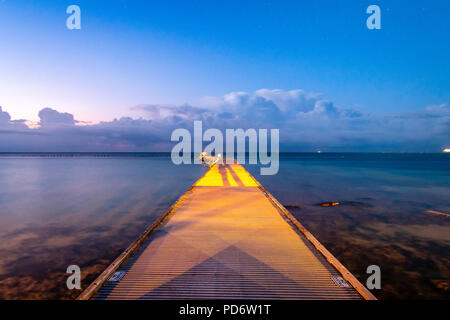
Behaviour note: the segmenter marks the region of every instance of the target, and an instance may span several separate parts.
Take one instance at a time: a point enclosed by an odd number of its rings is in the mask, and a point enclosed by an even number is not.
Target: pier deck
[[[79,299],[295,299],[376,299],[373,295],[343,266],[280,204],[239,164],[220,165],[216,164],[179,199],[169,211],[156,222],[83,292]]]

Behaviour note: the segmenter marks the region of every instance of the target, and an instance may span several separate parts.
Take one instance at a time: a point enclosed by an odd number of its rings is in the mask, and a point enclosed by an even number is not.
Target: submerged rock
[[[343,206],[362,207],[371,207],[373,206],[367,203],[356,201],[334,201],[332,202],[324,202],[316,204],[318,206],[326,207],[339,206]]]
[[[300,207],[296,205],[285,205],[283,206],[287,209],[300,209]]]
[[[336,206],[342,204],[339,202],[322,202],[324,203],[319,203],[318,205],[323,207],[327,207]]]

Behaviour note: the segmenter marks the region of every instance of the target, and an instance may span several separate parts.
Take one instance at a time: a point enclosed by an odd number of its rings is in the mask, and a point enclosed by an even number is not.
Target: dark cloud
[[[450,109],[447,105],[431,106],[421,111],[393,114],[375,115],[361,113],[357,110],[339,107],[331,101],[323,99],[320,95],[308,94],[300,90],[287,91],[262,89],[253,93],[241,92],[234,92],[221,97],[206,97],[195,105],[158,105],[152,104],[135,106],[132,110],[145,114],[145,118],[134,119],[127,117],[92,125],[84,125],[75,119],[73,115],[46,108],[39,112],[40,127],[32,129],[27,127],[23,120],[13,121],[7,112],[0,110],[0,151],[171,151],[170,135],[175,128],[193,129],[193,120],[202,120],[204,129],[215,128],[223,130],[227,128],[280,128],[281,151],[314,151],[318,149],[326,151],[385,151],[418,152],[427,151],[438,152],[450,144]]]
[[[16,130],[18,130],[22,131],[27,129],[28,128],[25,124],[25,120],[11,120],[10,114],[7,112],[2,110],[2,108],[0,105],[0,132],[8,133],[12,132],[16,132]]]
[[[9,125],[10,123],[11,118],[9,114],[9,113],[6,112],[2,110],[2,108],[0,105],[0,127],[3,126]]]

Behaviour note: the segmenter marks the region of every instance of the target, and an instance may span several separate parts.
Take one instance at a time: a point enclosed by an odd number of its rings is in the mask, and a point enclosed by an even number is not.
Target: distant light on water
[[[446,148],[442,151],[445,153],[450,153],[450,148]]]

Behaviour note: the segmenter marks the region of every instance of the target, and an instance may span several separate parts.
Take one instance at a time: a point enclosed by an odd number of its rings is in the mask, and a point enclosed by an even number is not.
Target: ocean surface
[[[82,288],[87,287],[109,264],[207,170],[199,165],[173,165],[168,154],[42,154],[0,154],[0,299],[71,299],[80,294],[80,290],[68,290],[66,286],[66,270],[69,265],[79,265],[82,271]],[[274,176],[259,176],[259,167],[247,165],[247,169],[283,204],[364,284],[369,276],[365,271],[369,265],[378,265],[381,270],[381,289],[372,291],[380,299],[450,299],[450,218],[441,215],[431,214],[427,210],[450,213],[450,154],[356,154],[346,153],[298,154],[280,154],[280,172]],[[320,206],[327,202],[340,202],[337,206]]]

